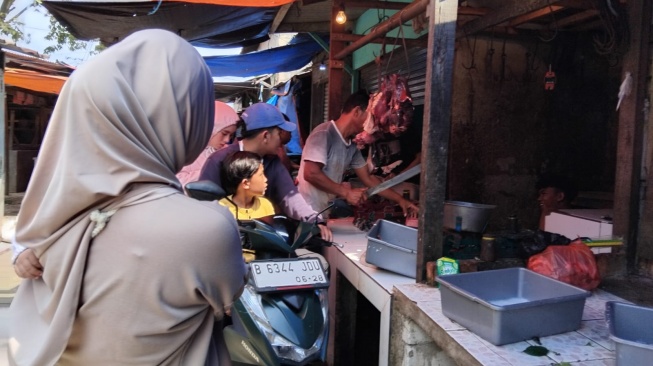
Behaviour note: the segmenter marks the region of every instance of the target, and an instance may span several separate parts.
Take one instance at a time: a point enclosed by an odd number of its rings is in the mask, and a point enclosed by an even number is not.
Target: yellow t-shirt
[[[276,214],[275,213],[274,208],[271,202],[267,198],[263,197],[256,197],[253,206],[249,208],[238,207],[238,213],[236,216],[236,207],[230,202],[225,198],[222,199],[218,202],[222,205],[227,207],[234,216],[239,220],[250,220],[272,215]],[[232,199],[233,195],[227,198]]]

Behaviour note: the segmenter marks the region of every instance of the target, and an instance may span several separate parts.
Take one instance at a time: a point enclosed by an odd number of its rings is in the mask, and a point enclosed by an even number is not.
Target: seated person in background
[[[234,216],[239,220],[251,220],[275,214],[273,204],[263,196],[267,187],[267,179],[264,174],[263,163],[261,157],[254,153],[246,151],[237,151],[226,157],[222,164],[222,186],[229,196],[220,200],[219,203],[227,207]]]
[[[336,120],[324,123],[315,128],[309,136],[304,147],[298,178],[299,191],[305,199],[316,211],[327,207],[329,202],[337,197],[343,197],[350,205],[357,205],[366,199],[364,187],[353,189],[347,184],[343,183],[345,169],[352,168],[362,183],[371,188],[381,183],[381,179],[370,174],[366,166],[366,162],[356,144],[352,144],[352,138],[363,131],[363,125],[368,115],[367,108],[369,101],[369,96],[365,91],[360,91],[351,95],[344,103],[341,116]],[[414,204],[391,189],[387,189],[378,195],[398,203],[405,214],[416,213],[418,209]]]
[[[566,177],[559,175],[550,173],[546,173],[539,178],[536,184],[536,188],[538,191],[538,201],[541,209],[541,213],[539,223],[539,229],[544,230],[546,216],[561,209],[569,208],[573,207],[571,203],[577,195],[577,190],[572,182]]]
[[[197,181],[201,170],[208,157],[214,152],[223,148],[232,140],[236,130],[236,124],[239,118],[236,112],[228,105],[219,101],[215,101],[215,111],[214,124],[211,136],[207,146],[193,163],[183,167],[181,171],[177,173],[177,177],[183,186],[190,182]]]

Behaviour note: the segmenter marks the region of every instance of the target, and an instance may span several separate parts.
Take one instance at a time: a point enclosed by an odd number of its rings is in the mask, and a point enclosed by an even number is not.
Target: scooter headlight
[[[259,297],[251,285],[247,285],[240,299],[262,333],[266,337],[279,358],[288,360],[299,363],[320,352],[323,343],[327,341],[328,331],[328,301],[325,290],[318,290],[321,306],[323,310],[324,322],[324,331],[318,338],[311,348],[305,349],[291,342],[282,336],[276,333],[267,319]]]

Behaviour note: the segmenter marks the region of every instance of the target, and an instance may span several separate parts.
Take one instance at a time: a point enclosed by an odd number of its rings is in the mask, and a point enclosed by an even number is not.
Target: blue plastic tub
[[[649,308],[621,302],[610,301],[606,303],[606,320],[608,321],[610,338],[615,342],[616,366],[647,365],[653,364],[653,309]]]

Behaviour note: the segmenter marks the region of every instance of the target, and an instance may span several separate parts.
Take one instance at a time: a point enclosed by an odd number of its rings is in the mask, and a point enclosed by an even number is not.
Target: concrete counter
[[[602,290],[596,290],[586,299],[580,330],[540,338],[541,345],[550,350],[549,355],[541,357],[531,356],[523,352],[528,346],[537,345],[533,340],[524,341],[501,346],[495,346],[443,315],[439,289],[421,284],[403,284],[394,286],[393,293],[392,318],[393,336],[391,350],[393,361],[389,364],[420,365],[410,361],[410,350],[421,346],[422,352],[439,359],[440,365],[498,365],[531,366],[560,364],[565,362],[574,365],[598,366],[602,365],[609,366],[615,364],[614,342],[609,339],[609,332],[605,317],[605,303],[610,300],[625,301]],[[434,343],[428,346],[425,338]],[[416,337],[414,333],[422,334]],[[411,338],[405,335],[412,334]]]
[[[349,312],[355,312],[357,307],[357,295],[347,291],[342,285],[338,287],[344,277],[356,291],[370,302],[379,313],[378,320],[378,358],[378,365],[388,365],[389,353],[391,309],[391,295],[393,286],[401,284],[411,284],[416,283],[414,279],[377,268],[365,262],[365,254],[367,247],[367,232],[361,231],[352,224],[353,218],[329,220],[328,225],[333,232],[335,242],[342,245],[342,248],[334,246],[327,249],[325,255],[331,267],[331,285],[329,290],[330,340],[330,351],[328,357],[330,365],[347,364],[353,362],[353,358],[347,358],[355,347],[354,342],[363,338],[355,333],[356,317]],[[338,353],[336,345],[341,348],[342,357],[333,354]]]
[[[347,354],[365,352],[356,343],[367,335],[356,333],[357,302],[361,295],[378,311],[378,326],[371,331],[378,332],[378,344],[375,348],[379,365],[413,365],[436,364],[441,366],[452,365],[482,365],[495,366],[502,365],[529,366],[557,364],[567,362],[573,365],[600,366],[611,366],[615,364],[614,343],[610,340],[605,319],[605,303],[611,300],[626,301],[602,290],[595,290],[586,301],[580,330],[541,338],[541,343],[551,351],[546,357],[530,356],[523,352],[528,346],[537,344],[531,340],[500,346],[494,346],[443,315],[441,309],[440,293],[437,288],[415,283],[414,279],[380,269],[365,262],[365,254],[367,247],[367,233],[357,229],[350,218],[328,221],[336,243],[343,244],[343,249],[336,246],[326,249],[325,256],[331,265],[330,312],[330,347],[328,360],[330,365],[356,364],[355,361],[370,364],[376,364],[348,358]]]

